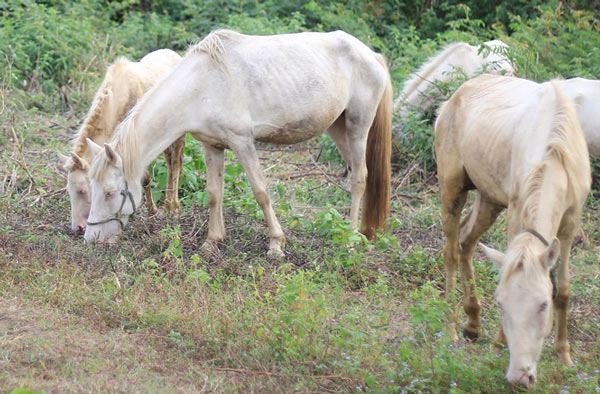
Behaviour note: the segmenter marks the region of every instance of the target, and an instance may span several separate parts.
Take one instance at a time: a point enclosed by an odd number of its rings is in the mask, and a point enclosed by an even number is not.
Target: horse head
[[[91,140],[86,140],[94,156],[90,169],[91,205],[84,238],[88,242],[97,241],[110,243],[116,241],[130,217],[141,203],[142,197],[142,185],[138,182],[127,182],[125,177],[122,158],[109,143],[102,148]]]
[[[511,384],[521,384],[530,388],[536,381],[536,364],[542,349],[544,338],[550,333],[552,326],[552,295],[553,287],[549,273],[559,258],[559,242],[556,238],[549,244],[540,236],[538,240],[524,232],[515,237],[509,246],[506,254],[481,245],[482,249],[490,260],[494,262],[500,273],[500,279],[495,296],[502,313],[502,325],[510,353],[510,359],[507,378]]]
[[[81,233],[85,230],[86,224],[90,209],[90,189],[88,175],[89,165],[86,160],[74,153],[71,153],[71,156],[60,155],[65,170],[67,170],[67,186],[66,188],[70,198],[71,208],[71,228],[74,232]]]

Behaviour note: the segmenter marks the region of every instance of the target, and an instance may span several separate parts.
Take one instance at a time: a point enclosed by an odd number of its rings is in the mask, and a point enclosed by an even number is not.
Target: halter
[[[524,229],[523,232],[527,232],[533,235],[539,239],[544,245],[544,246],[548,247],[549,245],[549,243],[547,241],[540,233],[533,229]]]
[[[557,294],[557,290],[556,275],[557,265],[554,269],[550,270],[549,274],[552,285],[552,296],[553,300],[555,298]],[[521,232],[527,232],[533,235],[544,244],[544,246],[548,247],[550,245],[547,241],[540,233],[533,229],[525,229]]]
[[[125,181],[125,189],[120,191],[123,198],[119,209],[114,216],[100,221],[94,222],[86,221],[87,225],[98,225],[107,223],[113,221],[118,221],[120,225],[122,230],[123,230],[125,226],[123,222],[121,213],[127,199],[128,197],[130,201],[133,209],[133,211],[131,215],[132,217],[136,210],[136,206],[131,192],[129,190],[127,181]]]

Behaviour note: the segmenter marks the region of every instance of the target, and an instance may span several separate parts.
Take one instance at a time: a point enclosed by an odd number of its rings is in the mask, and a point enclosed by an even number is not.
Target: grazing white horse
[[[410,109],[417,108],[424,112],[433,107],[439,94],[437,83],[450,81],[458,75],[463,75],[470,79],[478,73],[485,72],[491,73],[513,75],[514,70],[509,59],[504,55],[508,45],[499,40],[492,40],[475,47],[463,42],[454,43],[448,46],[431,58],[404,84],[403,89],[394,102],[394,111],[406,116]]]
[[[560,81],[559,83],[566,93],[573,101],[585,137],[588,145],[588,149],[591,154],[600,158],[600,81],[581,78],[574,78]]]
[[[503,314],[499,340],[509,345],[510,361],[507,375],[508,381],[530,387],[535,383],[536,365],[544,340],[552,328],[552,302],[557,310],[557,332],[555,347],[562,364],[572,366],[567,338],[567,308],[569,297],[569,254],[574,236],[579,227],[581,212],[591,186],[590,165],[586,143],[572,104],[557,82],[537,83],[521,79],[484,74],[463,84],[442,108],[435,126],[435,148],[442,201],[442,221],[445,238],[443,257],[446,270],[446,296],[450,297],[454,284],[454,278],[460,260],[464,290],[464,309],[468,318],[463,333],[467,338],[476,339],[480,330],[480,305],[475,289],[472,257],[479,238],[493,223],[502,209],[507,208],[508,246],[505,254],[482,245],[484,252],[500,269],[500,279],[495,295]],[[476,189],[476,199],[472,209],[461,223],[461,212],[470,189]],[[555,298],[549,273],[559,259],[557,293]]]
[[[352,203],[350,217],[352,227],[357,228],[361,197],[365,194],[362,218],[362,231],[369,237],[382,225],[389,214],[392,99],[390,77],[384,59],[351,35],[340,31],[328,33],[305,33],[264,36],[249,36],[226,30],[211,33],[197,45],[191,48],[177,68],[164,80],[147,93],[118,128],[114,139],[102,148],[88,140],[95,155],[91,167],[92,202],[88,225],[84,236],[86,240],[113,241],[142,199],[140,182],[147,165],[166,147],[188,131],[204,145],[207,169],[207,190],[210,213],[208,236],[204,247],[211,248],[224,237],[222,206],[223,198],[223,149],[231,149],[244,168],[257,201],[263,210],[270,237],[269,256],[283,257],[284,234],[272,208],[255,147],[256,141],[284,144],[298,143],[327,131],[352,169],[351,182]]]
[[[70,156],[60,155],[67,173],[67,189],[71,204],[71,227],[73,231],[82,233],[86,226],[91,204],[88,174],[89,166],[93,156],[86,142],[87,137],[99,144],[109,141],[116,127],[125,117],[127,113],[149,88],[165,76],[181,61],[181,57],[170,49],[162,49],[147,54],[137,63],[121,57],[109,66],[100,87],[96,93],[91,107],[74,141]],[[183,138],[176,141],[164,151],[168,172],[168,179],[165,200],[165,205],[168,210],[177,211],[179,207],[177,192],[179,175],[181,171],[184,142]],[[148,209],[152,214],[157,211],[147,180],[145,189]]]

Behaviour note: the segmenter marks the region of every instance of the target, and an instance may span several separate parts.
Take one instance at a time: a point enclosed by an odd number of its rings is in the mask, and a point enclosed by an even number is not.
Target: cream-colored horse
[[[470,78],[481,72],[514,75],[514,70],[504,51],[509,47],[505,43],[499,40],[492,40],[476,47],[463,42],[458,42],[448,46],[431,58],[404,84],[403,89],[394,102],[394,111],[406,115],[408,111],[415,108],[424,111],[431,109],[440,93],[436,85],[440,82],[447,82],[460,75]]]
[[[558,81],[565,92],[573,101],[585,137],[588,145],[589,152],[595,156],[600,158],[600,80],[591,80],[583,78],[573,78],[566,80]]]
[[[223,192],[223,149],[231,149],[244,168],[256,199],[264,213],[270,236],[269,256],[283,256],[284,234],[272,208],[255,147],[255,141],[283,144],[298,143],[327,131],[352,169],[351,182],[352,202],[350,216],[352,226],[357,229],[360,203],[364,192],[362,231],[369,237],[382,226],[389,213],[392,100],[390,78],[384,59],[354,37],[343,32],[290,34],[269,36],[249,36],[224,30],[211,33],[199,44],[190,49],[181,63],[165,80],[148,92],[119,127],[113,140],[102,148],[90,141],[95,154],[91,168],[92,204],[85,240],[111,241],[119,234],[130,215],[141,200],[140,180],[149,163],[167,146],[189,131],[204,144],[207,169],[207,188],[210,213],[208,236],[204,246],[210,248],[223,239],[225,231],[222,212]]]
[[[73,231],[82,233],[85,228],[91,204],[88,174],[89,164],[93,158],[85,139],[89,138],[98,144],[102,144],[110,140],[116,127],[125,117],[127,113],[149,88],[165,76],[181,61],[181,57],[173,51],[166,49],[161,49],[148,54],[136,63],[120,57],[108,68],[103,81],[96,93],[91,107],[79,131],[74,140],[73,149],[70,156],[61,155],[67,174],[67,191],[70,197],[71,207],[71,226]],[[165,205],[168,210],[177,211],[179,207],[177,190],[179,175],[181,171],[184,140],[182,136],[164,151],[168,173],[168,179],[165,200]],[[152,198],[148,180],[146,180],[145,191],[149,212],[155,213],[157,209]]]
[[[502,312],[502,325],[498,340],[508,344],[511,359],[506,378],[511,382],[530,386],[535,382],[537,361],[545,338],[552,327],[552,301],[557,311],[558,328],[555,347],[563,365],[572,366],[567,338],[567,308],[569,297],[569,254],[575,232],[579,226],[582,207],[590,190],[591,178],[587,147],[573,105],[556,81],[539,84],[526,80],[502,76],[482,75],[464,84],[443,106],[435,127],[435,148],[442,201],[442,222],[445,239],[443,255],[446,271],[446,295],[450,298],[459,261],[461,266],[464,295],[463,305],[468,319],[462,333],[468,338],[476,338],[480,330],[480,304],[475,291],[472,257],[479,238],[492,224],[501,210],[507,207],[508,247],[505,254],[482,246],[486,254],[499,268],[501,277],[495,294]],[[460,218],[468,190],[476,189],[475,205],[460,224]],[[559,257],[557,295],[552,299],[552,285],[549,274]]]

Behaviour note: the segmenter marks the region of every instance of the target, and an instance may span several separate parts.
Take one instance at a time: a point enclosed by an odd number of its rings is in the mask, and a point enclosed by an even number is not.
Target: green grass
[[[272,196],[287,236],[286,259],[281,264],[267,259],[266,227],[237,163],[229,158],[225,209],[227,238],[218,255],[206,255],[198,248],[206,234],[207,211],[202,202],[186,202],[179,218],[140,216],[126,231],[119,245],[108,247],[87,244],[67,232],[69,205],[65,193],[48,194],[64,187],[64,178],[54,152],[63,149],[77,119],[55,117],[31,110],[13,119],[30,119],[27,129],[16,129],[18,144],[5,134],[7,151],[2,162],[2,174],[17,174],[2,183],[0,250],[0,292],[4,311],[0,318],[0,386],[8,390],[19,387],[48,391],[128,391],[141,392],[186,391],[230,392],[331,391],[418,392],[510,392],[504,376],[508,360],[507,351],[498,356],[491,344],[499,323],[499,313],[492,299],[496,274],[480,255],[476,255],[477,280],[482,296],[484,326],[481,340],[477,344],[452,343],[444,333],[449,307],[443,300],[442,236],[439,220],[439,198],[435,184],[422,183],[420,174],[413,174],[394,203],[390,230],[370,245],[351,230],[344,218],[344,207],[349,205],[349,196],[320,174],[292,177],[313,172],[314,166],[306,152],[316,157],[323,146],[317,141],[282,150],[266,146],[259,151],[271,183]],[[597,260],[599,233],[594,199],[584,213],[589,249],[574,248],[572,261],[573,287],[569,326],[576,369],[561,368],[548,339],[539,364],[540,377],[534,392],[587,392],[596,390],[600,286]],[[504,223],[501,219],[484,237],[489,244],[502,248]],[[319,164],[341,185],[343,167],[334,161]],[[397,185],[405,175],[399,170],[393,183]],[[12,160],[23,156],[23,167]],[[40,136],[25,130],[45,130]],[[59,120],[64,127],[52,127]]]
[[[389,3],[369,3],[365,13],[357,4],[241,4],[223,1],[223,7],[195,6],[192,2],[155,2],[153,11],[144,10],[145,2],[116,2],[110,8],[91,0],[62,11],[69,2],[59,3],[54,10],[31,2],[10,1],[0,8],[6,22],[0,28],[0,41],[8,43],[8,50],[2,49],[0,83],[0,375],[0,393],[19,388],[49,392],[400,392],[481,393],[522,391],[508,387],[504,375],[508,362],[508,351],[497,354],[492,345],[501,317],[493,299],[497,274],[478,251],[475,256],[476,280],[481,295],[483,326],[479,343],[452,342],[444,335],[451,309],[456,306],[464,322],[461,307],[445,303],[439,194],[434,169],[431,117],[412,114],[407,120],[396,119],[391,228],[370,244],[350,229],[346,219],[350,203],[345,167],[333,143],[325,136],[293,147],[259,146],[261,164],[269,181],[273,204],[287,237],[285,261],[277,262],[267,259],[268,238],[264,219],[238,162],[230,154],[226,159],[224,212],[227,237],[216,254],[206,254],[199,248],[208,233],[204,167],[201,146],[188,138],[181,181],[182,211],[179,217],[138,215],[116,246],[87,245],[68,230],[69,204],[57,152],[66,153],[107,64],[117,55],[139,56],[160,46],[181,49],[216,26],[230,26],[251,34],[344,28],[387,55],[395,87],[445,42],[461,39],[473,43],[506,34],[469,18],[463,6],[451,5],[442,20],[428,11],[420,15],[421,28],[410,27]],[[552,336],[547,339],[538,367],[539,377],[533,393],[599,392],[600,285],[598,195],[595,190],[582,215],[589,246],[574,246],[571,262],[572,286],[568,333],[576,368],[563,368],[552,350]],[[597,76],[597,21],[590,12],[558,11],[545,6],[528,20],[513,19],[515,58],[520,74],[538,80],[557,75]],[[494,248],[505,249],[505,218],[503,214],[481,240]],[[160,199],[167,177],[161,158],[152,165],[155,198]],[[442,21],[456,19],[447,30]]]

